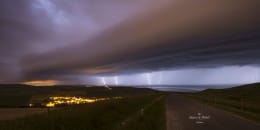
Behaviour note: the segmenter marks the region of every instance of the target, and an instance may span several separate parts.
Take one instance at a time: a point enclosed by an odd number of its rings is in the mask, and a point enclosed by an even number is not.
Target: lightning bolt
[[[109,87],[106,82],[105,77],[102,77],[102,82],[105,88],[106,88],[110,90],[113,89]]]
[[[161,84],[162,80],[162,71],[161,73],[160,71],[159,76],[158,84]]]
[[[115,85],[118,86],[119,84],[118,77],[116,75],[114,78]]]
[[[151,78],[149,73],[146,73],[147,84],[150,85],[151,85]]]

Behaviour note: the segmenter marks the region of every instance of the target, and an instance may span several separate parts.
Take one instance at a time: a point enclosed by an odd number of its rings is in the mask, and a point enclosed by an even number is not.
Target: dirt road
[[[227,112],[199,103],[191,99],[186,98],[179,95],[178,95],[172,94],[174,95],[170,95],[167,99],[166,109],[167,126],[167,130],[260,130],[260,125],[256,123],[239,117]]]

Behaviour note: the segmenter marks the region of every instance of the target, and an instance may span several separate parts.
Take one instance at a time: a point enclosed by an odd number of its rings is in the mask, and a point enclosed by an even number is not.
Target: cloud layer
[[[260,26],[258,14],[259,10],[257,4],[258,0],[215,0],[211,1],[201,0],[196,1],[188,0],[183,1],[179,0],[175,1],[166,0],[162,1],[128,1],[124,2],[112,1],[99,1],[95,2],[86,0],[71,1],[51,0],[22,1],[10,0],[3,0],[1,6],[0,24],[2,37],[1,38],[0,70],[4,75],[0,76],[5,81],[47,79],[51,78],[67,80],[73,77],[76,79],[83,75],[107,75],[133,73],[170,69],[199,68],[211,68],[232,65],[258,65],[260,52]]]

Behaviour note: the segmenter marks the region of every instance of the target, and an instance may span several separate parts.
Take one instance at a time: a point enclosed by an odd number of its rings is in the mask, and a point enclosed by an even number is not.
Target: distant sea
[[[153,85],[148,87],[156,90],[165,91],[170,91],[183,92],[187,92],[200,91],[208,89],[221,89],[233,87],[238,86],[240,85]]]

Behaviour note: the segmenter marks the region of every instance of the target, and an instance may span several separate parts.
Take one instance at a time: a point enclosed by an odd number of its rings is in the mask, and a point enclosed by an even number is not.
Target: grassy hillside
[[[113,99],[96,102],[88,104],[74,105],[70,105],[62,107],[52,108],[48,111],[47,108],[41,108],[47,110],[38,114],[31,115],[31,114],[19,119],[0,121],[0,130],[67,130],[134,130],[132,129],[141,130],[166,130],[165,111],[165,93],[143,88],[119,87],[113,87],[111,91],[103,87],[91,87],[67,86],[41,87],[36,87],[21,85],[2,85],[0,88],[0,106],[6,109],[14,109],[8,107],[15,107],[28,106],[28,103],[33,102],[40,102],[51,96],[77,96],[90,98],[93,97],[99,98],[100,97],[123,97],[118,99]],[[30,108],[22,108],[25,109],[32,109]]]
[[[165,120],[164,97],[160,95],[145,95],[147,96],[128,97],[128,98],[97,102],[92,104],[77,105],[60,108],[52,110],[48,113],[45,113],[37,115],[29,116],[25,118],[8,121],[0,121],[0,129],[7,130],[58,130],[117,130],[121,129],[130,130],[134,129],[147,130],[153,129],[154,130],[165,130]]]
[[[142,88],[120,87],[113,87],[111,91],[106,88],[102,87],[94,87],[72,86],[64,86],[42,87],[36,87],[24,85],[0,85],[0,107],[21,107],[28,106],[29,103],[34,102],[39,103],[51,96],[79,96],[91,98],[94,97],[98,98],[101,97],[118,97],[116,96],[125,97],[152,94],[158,93],[158,91],[155,91],[150,89]]]
[[[257,84],[252,84],[235,87],[226,89],[218,89],[220,90],[214,89],[209,89],[201,92],[189,94],[187,94],[191,97],[199,100],[206,103],[214,106],[234,113],[249,119],[254,120],[258,122],[260,122],[260,83],[255,83]]]

